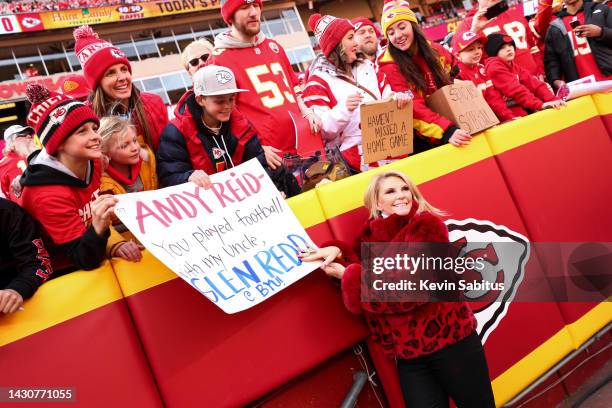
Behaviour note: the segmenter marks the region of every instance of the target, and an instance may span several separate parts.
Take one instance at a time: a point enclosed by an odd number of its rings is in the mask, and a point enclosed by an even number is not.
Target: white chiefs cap
[[[207,96],[222,95],[248,91],[249,90],[237,88],[235,77],[231,69],[225,67],[214,65],[209,65],[201,68],[193,75],[193,87],[195,95]]]
[[[34,136],[35,132],[35,131],[32,127],[28,126],[16,125],[12,125],[5,130],[4,133],[3,137],[6,143],[9,143],[16,135],[24,133],[28,133]]]

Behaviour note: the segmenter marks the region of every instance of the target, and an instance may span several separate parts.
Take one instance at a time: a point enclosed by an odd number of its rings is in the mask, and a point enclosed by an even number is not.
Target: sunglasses
[[[191,59],[188,63],[193,67],[197,67],[200,63],[200,61],[204,62],[208,59],[209,55],[208,53],[202,55],[198,58]]]

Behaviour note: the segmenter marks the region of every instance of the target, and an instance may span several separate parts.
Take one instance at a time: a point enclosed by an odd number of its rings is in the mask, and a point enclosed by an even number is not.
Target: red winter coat
[[[434,83],[430,83],[426,92],[418,92],[413,84],[409,83],[401,72],[399,67],[387,49],[379,58],[377,62],[379,68],[386,76],[392,90],[396,92],[412,91],[414,95],[413,104],[413,125],[416,132],[420,135],[428,139],[433,144],[442,142],[446,143],[452,134],[457,128],[454,123],[443,116],[432,111],[426,104],[426,97],[434,93],[437,89]],[[448,73],[453,63],[451,55],[442,47],[435,43],[431,43],[432,48],[437,51],[440,56],[440,63]],[[426,77],[431,77],[431,71],[422,57],[418,54],[413,57]]]
[[[169,122],[167,109],[163,101],[159,95],[145,92],[141,92],[140,96],[147,119],[148,128],[152,140],[152,144],[151,148],[156,151],[158,147],[161,134],[164,128]],[[137,128],[139,134],[144,135],[142,127],[138,122],[136,115],[132,114],[133,120]]]
[[[485,62],[486,73],[493,83],[494,87],[500,92],[507,101],[511,100],[510,105],[514,104],[511,108],[515,115],[513,116],[523,116],[527,115],[526,109],[533,111],[537,111],[541,109],[544,102],[552,101],[557,99],[545,82],[539,80],[523,68],[513,62],[507,63],[498,57],[490,57]]]
[[[492,109],[500,121],[505,122],[513,119],[515,116],[511,109],[507,107],[506,102],[500,92],[494,87],[492,82],[486,74],[484,65],[480,64],[477,64],[471,67],[459,61],[457,65],[459,72],[456,76],[457,79],[473,82],[482,93],[487,103]]]
[[[455,343],[471,334],[476,328],[477,322],[469,306],[463,302],[446,303],[442,302],[421,303],[413,302],[361,302],[361,263],[353,263],[346,268],[341,283],[343,299],[348,310],[356,314],[363,313],[365,317],[374,341],[381,344],[385,353],[401,358],[407,359],[429,354]],[[343,252],[356,261],[362,242],[448,242],[448,230],[442,220],[433,214],[425,211],[416,214],[417,207],[413,202],[413,207],[407,216],[392,215],[388,217],[369,220],[356,240],[353,247],[355,251]]]

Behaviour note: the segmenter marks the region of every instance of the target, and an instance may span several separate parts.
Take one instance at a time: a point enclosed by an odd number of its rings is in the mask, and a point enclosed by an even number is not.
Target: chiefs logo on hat
[[[78,88],[79,88],[79,84],[77,82],[69,80],[68,80],[64,82],[63,86],[63,90],[67,92],[70,92]]]
[[[473,32],[469,31],[465,31],[462,35],[462,39],[465,41],[468,41],[477,36],[477,34]]]
[[[233,76],[231,72],[227,70],[221,70],[216,73],[216,78],[218,82],[219,83],[223,85],[229,82],[233,79]]]

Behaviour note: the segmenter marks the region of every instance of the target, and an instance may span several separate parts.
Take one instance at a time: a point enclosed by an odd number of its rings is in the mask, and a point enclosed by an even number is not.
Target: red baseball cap
[[[479,33],[475,33],[471,31],[465,31],[457,33],[453,38],[452,43],[453,44],[452,49],[453,53],[456,54],[462,51],[470,45],[477,41],[481,42],[483,46],[486,44],[487,40],[483,34]]]
[[[88,85],[86,79],[83,75],[75,74],[69,74],[64,80],[61,86],[61,93],[70,97],[74,99],[81,100],[87,98],[91,90]]]
[[[369,19],[365,17],[356,17],[358,18],[354,18],[351,22],[355,28],[355,32],[356,31],[360,28],[367,25],[372,26],[374,30],[377,38],[381,36],[381,33],[378,27]]]

